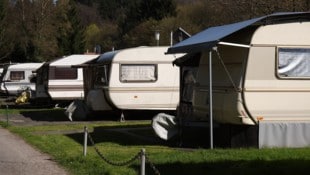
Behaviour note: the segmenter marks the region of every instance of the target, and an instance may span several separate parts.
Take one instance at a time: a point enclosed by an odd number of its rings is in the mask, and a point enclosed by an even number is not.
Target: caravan
[[[34,71],[44,64],[42,63],[18,63],[16,64],[12,64],[6,65],[3,69],[3,73],[0,87],[1,93],[10,96],[15,96],[27,89],[32,90],[30,91],[35,91],[35,83],[36,73],[35,75]]]
[[[77,99],[83,99],[84,94],[83,87],[83,72],[81,68],[73,68],[72,66],[86,63],[96,59],[99,55],[72,55],[65,57],[48,62],[41,66],[37,71],[38,76],[36,83],[36,100],[44,100],[48,99],[52,101],[71,101]]]
[[[101,55],[99,57],[94,64],[91,64],[84,68],[87,73],[84,81],[86,97],[86,103],[91,111],[105,111],[117,109],[118,110],[160,110],[175,111],[179,100],[179,68],[172,65],[172,61],[184,54],[170,55],[164,55],[168,47],[138,47],[132,48],[108,52]]]
[[[214,121],[221,125],[234,126],[227,130],[221,130],[222,133],[226,132],[232,140],[239,141],[258,141],[257,146],[262,147],[302,147],[310,145],[310,121],[310,86],[310,37],[307,33],[310,29],[310,13],[278,13],[232,24],[210,28],[195,35],[169,48],[167,52],[171,54],[180,53],[189,53],[191,56],[174,61],[182,67],[182,76],[185,77],[185,70],[191,70],[195,76],[195,80],[191,84],[192,88],[190,101],[191,110],[187,111],[182,108],[186,103],[180,104],[180,110],[183,110],[183,114],[179,116],[197,120]],[[182,85],[184,93],[186,81],[184,81]],[[231,128],[238,128],[234,132]],[[250,129],[252,134],[248,133]]]

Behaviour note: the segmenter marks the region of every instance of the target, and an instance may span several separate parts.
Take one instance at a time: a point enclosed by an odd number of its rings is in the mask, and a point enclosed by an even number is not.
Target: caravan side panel
[[[310,120],[310,101],[308,100],[310,97],[310,74],[289,76],[281,76],[278,71],[280,69],[279,62],[279,49],[284,48],[296,49],[297,48],[308,50],[310,49],[310,37],[308,34],[310,27],[310,22],[305,22],[301,23],[290,23],[264,26],[260,27],[253,36],[253,46],[250,50],[244,85],[244,100],[250,114],[255,120],[262,120],[266,121],[271,120],[277,121],[294,120]],[[305,70],[310,68],[310,64],[306,62],[299,62],[296,66],[303,65]],[[294,62],[298,57],[292,56],[290,61]],[[309,60],[310,54],[305,53]]]
[[[244,64],[247,57],[248,51],[246,48],[242,48],[226,46],[221,46],[218,48],[219,54],[213,52],[212,56],[213,98],[213,114],[214,120],[220,123],[231,123],[238,124],[242,123],[253,124],[253,123],[247,114],[243,104],[242,98],[240,90],[243,76],[244,72]],[[197,74],[197,78],[194,90],[193,99],[194,117],[200,120],[208,120],[209,110],[209,52],[204,52],[201,58]]]
[[[109,87],[108,89],[105,89],[109,99],[117,108],[122,109],[136,109],[159,110],[176,110],[176,107],[179,101],[179,68],[175,66],[174,68],[170,62],[162,63],[156,63],[144,63],[124,64],[127,65],[132,65],[136,66],[143,65],[155,65],[156,69],[156,80],[147,82],[145,81],[138,82],[132,81],[127,81],[122,80],[121,75],[121,68],[122,64],[116,63],[113,64],[111,70],[111,75]]]
[[[49,95],[51,96],[52,100],[67,100],[82,99],[84,98],[83,79],[82,70],[83,69],[79,68],[77,70],[77,78],[75,79],[50,79],[49,82],[48,87],[49,85]]]

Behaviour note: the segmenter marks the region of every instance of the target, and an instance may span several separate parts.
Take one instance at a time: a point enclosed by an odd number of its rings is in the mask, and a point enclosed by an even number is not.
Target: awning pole
[[[252,46],[248,45],[235,43],[223,42],[221,41],[216,44],[231,46],[240,47],[249,48]]]
[[[213,149],[213,114],[212,110],[213,112],[212,92],[212,50],[210,50],[209,55],[209,118],[210,140],[210,149]]]

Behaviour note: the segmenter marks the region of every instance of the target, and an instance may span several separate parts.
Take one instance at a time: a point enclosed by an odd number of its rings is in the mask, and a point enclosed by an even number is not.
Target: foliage
[[[80,54],[84,53],[85,44],[84,33],[84,29],[82,25],[80,24],[80,20],[78,16],[77,8],[75,3],[73,0],[69,0],[69,2],[64,8],[64,15],[60,16],[62,27],[58,27],[59,34],[57,37],[58,45],[60,50],[60,54],[63,55]]]
[[[93,48],[96,44],[100,43],[101,38],[102,39],[100,35],[101,35],[102,32],[101,31],[99,27],[95,24],[92,24],[88,26],[85,31],[85,38],[87,38],[86,43],[87,52],[88,51],[92,52],[94,48]]]
[[[103,52],[111,50],[113,48],[119,49],[143,45],[155,45],[154,34],[155,29],[160,31],[160,45],[170,45],[170,32],[180,27],[184,28],[189,34],[194,34],[208,27],[231,23],[277,12],[310,11],[310,1],[306,0],[253,0],[249,1],[243,0],[238,1],[226,0],[125,0],[38,0],[1,0],[0,5],[0,62],[6,62],[10,61],[14,62],[47,61],[64,55],[82,53],[87,51],[92,51],[95,46],[100,45]],[[92,34],[95,25],[98,28]]]
[[[115,1],[107,0],[100,0],[99,2],[98,0],[99,6],[99,12],[101,16],[104,20],[108,20],[114,22],[116,22],[122,18],[123,18],[126,12],[127,8],[130,3],[130,1],[124,0],[113,0]],[[136,1],[137,0],[133,0],[132,2]]]
[[[0,61],[4,59],[8,56],[11,51],[12,45],[9,43],[11,43],[6,36],[7,34],[7,26],[6,22],[7,2],[6,0],[1,0],[0,3],[0,38]]]
[[[122,47],[129,47],[136,46],[137,43],[147,43],[149,42],[144,40],[136,42],[137,38],[142,34],[140,33],[136,31],[130,31],[132,30],[137,30],[140,24],[144,25],[142,24],[145,22],[154,20],[159,21],[166,17],[168,17],[176,15],[176,10],[175,12],[176,6],[174,0],[147,0],[149,1],[143,0],[136,0],[129,4],[128,4],[126,12],[123,19],[119,21],[120,32],[123,42],[121,41]],[[145,37],[149,37],[149,32],[153,33],[157,26],[153,26],[151,30],[145,33]],[[135,45],[128,45],[128,39],[130,37],[131,43]],[[132,35],[132,33],[139,33],[138,35]],[[142,30],[146,31],[148,27]]]
[[[10,33],[9,33],[8,37],[14,45],[14,49],[10,56],[10,61],[17,62],[42,61],[47,57],[52,57],[55,55],[55,51],[56,46],[54,37],[55,33],[54,26],[51,22],[54,16],[53,11],[53,5],[51,0],[30,1],[24,0],[26,1],[18,1],[14,4],[10,4],[7,15],[8,15],[8,25]]]

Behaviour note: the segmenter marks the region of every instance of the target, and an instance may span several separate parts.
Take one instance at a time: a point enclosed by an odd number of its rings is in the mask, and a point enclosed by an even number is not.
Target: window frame
[[[10,71],[10,75],[9,78],[10,76],[10,81],[18,81],[25,80],[25,71]],[[12,78],[14,74],[18,74],[23,76],[18,76],[22,78],[15,79],[17,78]],[[15,77],[17,77],[16,75]]]
[[[94,85],[99,87],[103,86],[107,86],[109,85],[110,77],[110,69],[111,65],[105,64],[101,65],[99,65],[94,67],[93,69],[94,73],[93,71],[93,76],[95,77],[94,81]],[[99,73],[103,73],[104,79],[105,77],[105,82],[99,81],[98,80],[99,76],[97,76],[102,74]],[[99,71],[104,70],[101,72]],[[100,76],[101,77],[103,76]]]
[[[119,67],[119,81],[123,83],[153,83],[157,81],[158,79],[158,64],[140,64],[137,63],[133,64],[120,64]],[[156,79],[152,80],[122,80],[122,67],[124,66],[153,66],[154,68],[154,78]]]
[[[277,78],[279,79],[286,80],[284,79],[289,80],[303,80],[310,79],[310,73],[309,76],[285,76],[280,74],[279,71],[280,54],[280,50],[283,49],[301,50],[302,49],[309,50],[309,54],[310,52],[310,47],[294,47],[285,46],[281,47],[277,47],[276,50],[276,58],[275,73]],[[309,55],[309,61],[310,59],[310,53]],[[310,66],[309,67],[310,69]]]
[[[49,69],[49,79],[52,80],[76,80],[78,77],[78,68],[64,67],[51,66]],[[62,72],[69,71],[67,70],[71,71],[70,74],[69,74],[65,76],[62,74],[60,73]]]

